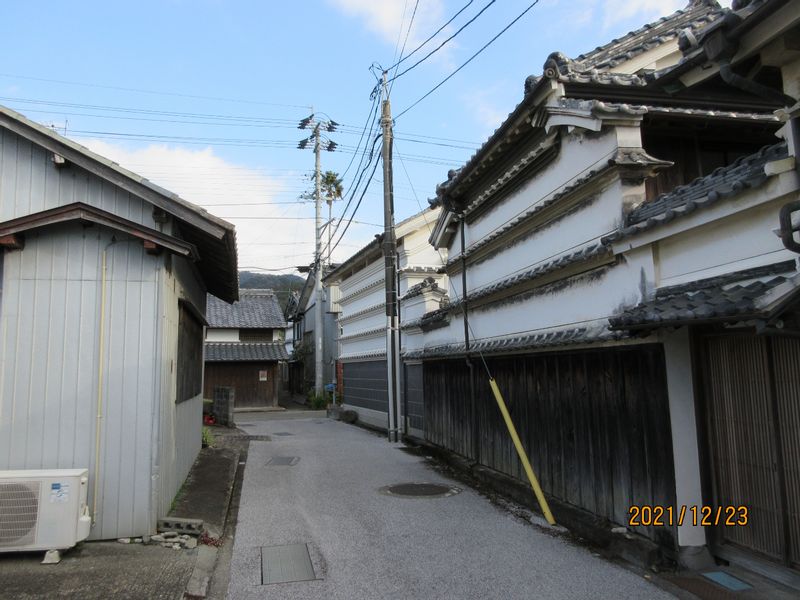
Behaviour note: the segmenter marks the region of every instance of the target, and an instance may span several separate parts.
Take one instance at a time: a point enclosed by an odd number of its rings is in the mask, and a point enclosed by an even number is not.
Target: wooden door
[[[705,358],[705,387],[708,454],[710,465],[713,506],[747,506],[749,517],[747,526],[718,526],[713,531],[713,545],[718,548],[729,544],[794,568],[800,567],[800,506],[797,501],[800,488],[800,343],[797,339],[758,336],[748,333],[707,336],[704,340]]]

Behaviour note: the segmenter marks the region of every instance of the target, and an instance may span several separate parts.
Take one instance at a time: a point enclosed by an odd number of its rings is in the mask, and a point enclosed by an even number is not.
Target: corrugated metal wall
[[[100,228],[72,224],[51,227],[45,232],[27,234],[25,250],[5,253],[0,330],[0,469],[89,467],[91,496],[94,484],[94,450],[98,372],[101,254],[108,247],[104,374],[104,413],[101,443],[101,471],[97,521],[91,538],[121,537],[149,529],[149,505],[152,414],[158,391],[154,371],[156,362],[157,280],[160,259],[146,254],[139,243],[111,243],[112,233]]]
[[[409,427],[420,431],[424,431],[424,403],[423,380],[423,367],[422,363],[404,365],[405,373],[402,400],[407,411],[406,415]]]
[[[619,524],[627,524],[630,505],[674,505],[675,482],[664,357],[661,345],[638,346],[486,359],[502,393],[538,477],[546,494]],[[485,372],[479,365],[475,370],[476,410],[473,416],[469,390],[469,372],[463,359],[424,362],[425,430],[427,440],[523,481],[527,481],[489,386]],[[637,530],[669,547],[674,547],[674,529],[666,527],[650,527]],[[472,444],[477,429],[478,444]]]
[[[158,511],[156,517],[166,516],[172,501],[186,477],[201,447],[202,401],[202,391],[193,399],[177,403],[177,360],[179,313],[179,299],[184,298],[192,302],[200,311],[205,312],[205,290],[200,289],[184,260],[173,257],[171,273],[165,269],[161,270],[163,285],[160,306],[162,313],[162,336],[163,344],[161,369],[161,422],[159,428],[159,461],[158,465],[159,489],[157,500]]]
[[[153,531],[156,517],[165,514],[200,448],[201,396],[175,406],[175,368],[178,297],[189,297],[202,312],[206,297],[190,267],[181,260],[174,260],[174,276],[166,273],[164,256],[146,255],[139,241],[129,243],[126,236],[99,227],[63,224],[27,233],[25,250],[5,253],[0,298],[0,469],[85,467],[90,469],[90,504],[93,500],[95,428],[98,375],[101,253],[108,248],[104,397],[101,445],[101,473],[96,527],[91,532],[92,539],[124,537]],[[75,166],[55,168],[50,153],[0,127],[0,222],[75,202],[83,202],[155,229],[151,204]]]
[[[387,365],[385,360],[377,361],[343,363],[343,398],[345,403],[352,406],[382,412],[388,414],[388,404]]]
[[[0,222],[76,202],[82,202],[100,208],[149,227],[156,227],[152,214],[152,205],[114,185],[75,166],[56,168],[52,161],[52,154],[10,131],[0,128]]]

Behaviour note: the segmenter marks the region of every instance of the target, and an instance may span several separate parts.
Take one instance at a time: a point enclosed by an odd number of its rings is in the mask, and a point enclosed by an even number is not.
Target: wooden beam
[[[24,247],[24,237],[21,235],[11,234],[9,235],[0,236],[0,247],[1,247],[7,250],[22,250]]]

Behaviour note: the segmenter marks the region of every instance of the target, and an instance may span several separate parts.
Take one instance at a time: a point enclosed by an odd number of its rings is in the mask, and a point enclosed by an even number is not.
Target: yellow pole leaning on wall
[[[101,265],[101,291],[99,325],[99,337],[98,370],[97,378],[98,382],[97,401],[97,410],[95,436],[95,455],[92,516],[92,525],[96,522],[98,496],[100,465],[100,450],[101,426],[103,415],[103,385],[104,369],[105,315],[106,293],[106,262],[107,248],[103,250]]]
[[[547,521],[551,525],[555,525],[556,523],[539,483],[533,471],[526,453],[522,445],[501,393],[494,378],[489,378],[490,385],[518,454],[541,509]]]

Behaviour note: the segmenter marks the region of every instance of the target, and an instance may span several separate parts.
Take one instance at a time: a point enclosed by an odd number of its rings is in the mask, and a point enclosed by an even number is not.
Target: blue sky
[[[0,102],[56,129],[237,224],[241,268],[281,269],[312,262],[314,204],[297,202],[298,195],[311,184],[306,178],[313,166],[313,153],[293,147],[305,134],[293,125],[315,108],[346,126],[330,136],[343,150],[323,154],[323,168],[344,173],[371,107],[370,93],[376,81],[369,68],[374,62],[388,68],[402,45],[416,0],[324,0],[300,2],[201,0],[169,0],[124,2],[7,2],[0,28]],[[461,165],[521,99],[525,76],[539,73],[548,54],[557,50],[574,57],[687,4],[683,1],[643,0],[543,0],[466,68],[396,122],[398,160],[394,161],[397,220],[416,213],[450,169]],[[393,110],[396,115],[447,76],[530,4],[530,0],[498,0],[441,51],[396,81],[391,92]],[[334,259],[344,259],[381,231],[382,214],[380,168],[345,238],[334,252]],[[468,2],[464,0],[420,0],[406,47],[408,53]],[[489,0],[474,0],[450,27],[401,67],[410,65],[486,6]],[[344,179],[347,196],[356,170],[354,165]],[[338,218],[345,204],[334,205],[334,216]]]

